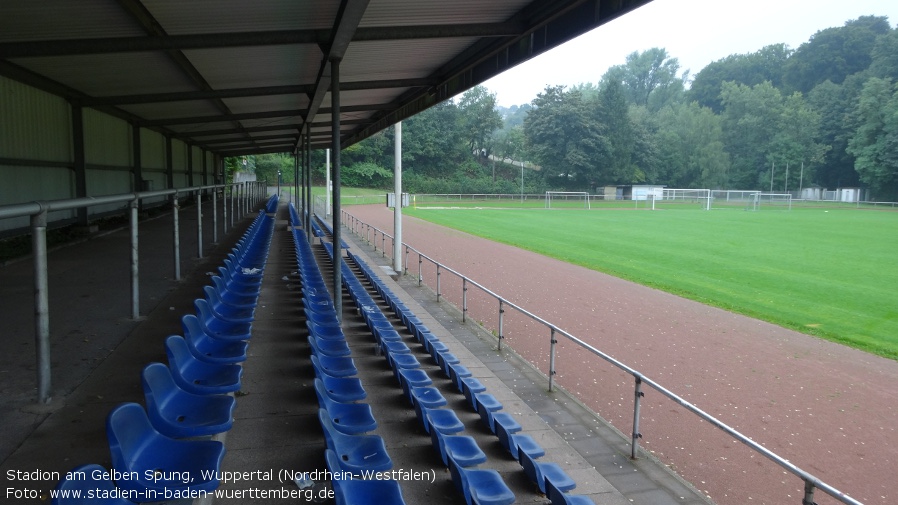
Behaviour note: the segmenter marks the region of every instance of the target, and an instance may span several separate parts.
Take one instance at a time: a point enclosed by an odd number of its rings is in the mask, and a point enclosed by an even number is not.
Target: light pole
[[[277,172],[277,192],[278,198],[280,198],[280,194],[281,176],[281,172],[279,169]]]
[[[521,161],[521,202],[523,206],[524,198],[524,163],[525,162]]]

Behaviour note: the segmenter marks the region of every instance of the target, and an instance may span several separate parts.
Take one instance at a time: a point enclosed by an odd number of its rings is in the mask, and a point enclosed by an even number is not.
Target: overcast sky
[[[574,85],[587,82],[597,83],[609,66],[624,64],[627,54],[656,47],[665,48],[670,56],[679,59],[681,71],[687,69],[694,75],[709,63],[733,54],[754,52],[767,45],[783,42],[794,50],[819,30],[844,25],[845,21],[867,15],[887,16],[893,28],[898,20],[898,0],[654,0],[649,3],[584,35],[512,69],[484,83],[487,88],[496,93],[499,105],[508,106],[528,103],[548,85]]]

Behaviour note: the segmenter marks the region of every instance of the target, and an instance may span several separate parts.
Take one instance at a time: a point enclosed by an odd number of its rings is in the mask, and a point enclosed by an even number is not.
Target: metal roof
[[[224,156],[293,151],[304,131],[312,131],[312,148],[332,146],[330,96],[332,62],[339,62],[341,119],[340,142],[344,147],[480,83],[499,73],[644,4],[651,0],[197,0],[44,0],[0,3],[0,74],[61,96],[76,104],[97,109]]]

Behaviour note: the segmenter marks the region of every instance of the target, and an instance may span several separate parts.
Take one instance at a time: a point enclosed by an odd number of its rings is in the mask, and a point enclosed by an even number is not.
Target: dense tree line
[[[547,86],[530,104],[498,109],[495,96],[479,86],[403,122],[403,165],[405,186],[412,192],[520,192],[521,161],[529,161],[525,179],[528,192],[558,189],[595,191],[603,185],[649,183],[680,187],[784,191],[813,186],[832,188],[858,186],[870,188],[873,198],[898,200],[898,30],[892,29],[885,17],[866,16],[818,32],[795,50],[778,43],[749,54],[732,55],[711,63],[693,76],[661,47],[630,54],[624,63],[608,69],[598,82],[569,87]],[[389,128],[343,151],[343,181],[348,185],[388,188],[392,181],[393,131]]]

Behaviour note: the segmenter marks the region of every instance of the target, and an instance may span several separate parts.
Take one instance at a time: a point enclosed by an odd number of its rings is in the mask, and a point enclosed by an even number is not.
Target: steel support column
[[[310,128],[307,127],[307,132],[305,137],[304,154],[306,162],[305,183],[306,201],[308,202],[309,212],[306,218],[305,225],[307,230],[309,240],[311,241],[311,225],[312,215],[314,211],[314,206],[312,196],[311,143],[310,139],[311,135]]]
[[[402,256],[401,252],[402,236],[402,162],[401,158],[402,150],[402,123],[398,121],[395,125],[394,140],[395,145],[394,178],[395,205],[394,210],[394,228],[393,251],[393,270],[400,274],[402,273]]]
[[[203,258],[204,254],[203,247],[203,237],[202,214],[202,190],[196,190],[197,230],[197,258]]]
[[[180,257],[180,237],[179,214],[180,205],[178,195],[176,192],[172,197],[173,236],[173,252],[174,274],[174,280],[181,280]]]
[[[132,133],[133,164],[132,173],[133,180],[132,187],[132,191],[136,193],[150,188],[143,188],[142,162],[141,145],[141,139],[140,128],[137,123],[131,123]],[[138,205],[141,206],[142,202],[138,201]]]
[[[49,319],[48,266],[46,233],[47,223],[47,212],[43,211],[31,217],[33,264],[34,271],[35,335],[38,404],[46,404],[50,402],[51,373]]]
[[[130,202],[130,217],[129,221],[130,243],[131,290],[132,319],[138,319],[140,315],[139,304],[139,260],[138,237],[138,199],[136,198]]]
[[[341,147],[340,130],[340,80],[339,76],[340,58],[330,59],[331,75],[331,99],[333,166],[333,180],[334,188],[332,216],[341,216],[340,202],[341,168],[340,151]],[[333,290],[334,304],[338,320],[342,322],[342,250],[340,246],[341,240],[341,226],[333,225],[333,249],[334,253],[333,274]]]

